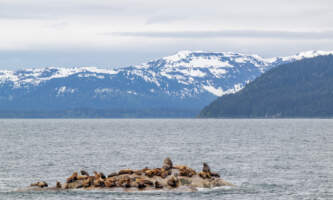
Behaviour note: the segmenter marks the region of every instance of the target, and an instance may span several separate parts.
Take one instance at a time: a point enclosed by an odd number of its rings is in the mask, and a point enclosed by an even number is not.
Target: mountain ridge
[[[207,106],[200,112],[199,117],[206,118],[263,118],[312,117],[329,118],[333,117],[333,107],[331,102],[333,101],[333,54],[304,59],[294,62],[281,65],[270,70],[247,85],[244,89],[237,93],[227,95],[220,97]]]
[[[206,105],[217,97],[239,91],[247,84],[266,71],[278,65],[309,57],[314,57],[320,55],[333,54],[333,52],[325,51],[309,51],[286,57],[263,58],[257,55],[251,55],[229,52],[180,51],[174,55],[168,56],[141,64],[122,68],[108,69],[93,67],[84,67],[62,68],[57,67],[26,69],[13,71],[7,70],[0,70],[0,110],[50,112],[82,109],[85,110],[107,110],[111,113],[119,110],[125,114],[120,114],[114,117],[133,116],[146,111],[151,113],[155,118],[157,112],[174,113],[166,116],[172,117],[177,116],[176,111],[185,110],[192,114],[183,114],[179,116],[189,117],[200,111]]]

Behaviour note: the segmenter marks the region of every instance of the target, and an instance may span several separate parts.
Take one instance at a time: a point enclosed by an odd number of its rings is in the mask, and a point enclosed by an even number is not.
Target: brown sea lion
[[[176,176],[172,176],[167,180],[167,184],[172,187],[177,187],[178,186],[178,182],[179,182],[178,178],[174,177]]]
[[[118,173],[114,172],[112,173],[107,176],[108,178],[116,176],[118,176]]]
[[[104,181],[105,187],[112,187],[116,186],[116,180],[114,179],[108,179],[110,178],[107,179]]]
[[[89,177],[89,173],[84,170],[82,170],[80,171],[81,175],[85,175]]]
[[[57,181],[56,184],[56,188],[62,188],[62,187],[61,183]]]
[[[207,172],[201,172],[200,171],[199,176],[204,179],[209,178],[211,178],[211,173]]]
[[[75,172],[68,178],[67,177],[66,183],[70,183],[76,181],[77,179],[78,174],[79,173]]]
[[[203,168],[202,171],[205,172],[210,173],[210,168],[207,163],[204,162],[203,164]]]
[[[104,179],[106,179],[106,177],[103,172],[101,172],[99,173],[101,178]]]
[[[154,184],[152,181],[145,179],[144,178],[144,182],[146,185],[153,186]]]
[[[133,170],[129,169],[122,169],[124,170],[120,170],[118,173],[119,175],[128,174],[133,174]]]
[[[220,178],[220,175],[219,174],[215,172],[211,172],[211,176],[213,177],[217,177]]]
[[[155,181],[154,185],[156,189],[160,189],[164,187],[163,186],[159,181]]]
[[[138,189],[142,189],[146,187],[144,180],[145,179],[139,178],[138,178],[135,180],[136,184],[136,185]]]
[[[172,169],[173,165],[173,164],[170,158],[168,157],[164,160],[162,168],[166,169],[164,170],[168,170]]]
[[[33,183],[29,186],[36,186],[41,188],[48,187],[48,185],[45,181],[41,181],[39,182]]]

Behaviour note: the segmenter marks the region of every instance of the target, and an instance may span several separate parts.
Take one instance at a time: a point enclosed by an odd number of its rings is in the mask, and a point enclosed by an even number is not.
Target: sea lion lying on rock
[[[174,189],[194,191],[199,187],[204,187],[209,188],[223,186],[231,186],[233,185],[221,179],[219,174],[212,172],[207,163],[203,163],[203,169],[199,174],[193,169],[187,166],[179,165],[174,166],[170,158],[165,158],[162,168],[152,168],[150,169],[146,167],[140,170],[124,169],[121,170],[117,173],[110,173],[107,177],[101,172],[94,171],[94,176],[89,176],[89,173],[83,170],[80,171],[80,175],[76,172],[66,179],[66,183],[62,184],[58,181],[55,187],[48,189],[75,189],[79,188],[86,189],[112,189],[121,188],[126,191],[149,190],[158,190],[163,188],[168,189]],[[48,186],[46,182],[38,182],[30,185],[36,189],[44,189]]]
[[[198,173],[200,174],[198,175],[204,179],[207,178],[215,177],[219,178],[220,176],[219,174],[215,172],[211,172],[210,168],[207,163],[203,163],[203,167],[202,172]]]
[[[32,187],[36,186],[41,188],[48,187],[48,185],[45,181],[41,181],[39,182],[33,183],[29,186],[33,186]]]
[[[81,175],[85,176],[83,175],[85,175],[89,177],[88,171],[87,173],[85,170],[82,170],[80,171]]]

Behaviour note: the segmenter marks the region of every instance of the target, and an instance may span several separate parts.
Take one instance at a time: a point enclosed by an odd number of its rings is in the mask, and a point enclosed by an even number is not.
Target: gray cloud
[[[264,56],[289,55],[301,51],[315,49],[332,50],[333,44],[333,0],[327,0],[231,0],[170,0],[166,1],[146,0],[82,0],[78,1],[58,0],[0,0],[0,22],[1,26],[0,49],[0,67],[34,65],[67,65],[71,66],[76,63],[80,65],[96,65],[107,66],[135,64],[140,63],[149,59],[172,54],[179,50],[232,51],[250,53],[257,53]]]
[[[181,20],[188,19],[188,17],[182,16],[175,16],[163,15],[159,15],[157,16],[153,16],[148,18],[146,22],[146,24],[154,24],[165,23],[169,23]]]
[[[11,2],[0,2],[0,18],[9,19],[18,19],[22,20],[31,19],[39,19],[37,20],[46,19],[53,19],[62,18],[70,16],[89,16],[112,15],[118,15],[126,9],[126,7],[122,5],[112,4],[106,4],[101,1],[101,3],[95,3],[87,1],[83,1],[79,3],[73,3],[61,1],[35,1],[29,0],[22,2],[18,2],[14,0]]]
[[[225,30],[221,31],[181,31],[167,32],[169,31],[163,32],[162,31],[156,32],[122,32],[104,33],[107,35],[123,36],[132,37],[142,37],[165,38],[222,38],[268,38],[291,39],[333,39],[333,31],[311,32],[301,32],[279,31],[272,31],[250,30]]]

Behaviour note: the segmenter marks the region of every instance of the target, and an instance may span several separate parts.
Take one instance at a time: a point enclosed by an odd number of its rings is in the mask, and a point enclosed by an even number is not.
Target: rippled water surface
[[[316,119],[250,120],[241,120],[153,119],[108,119],[96,120],[66,119],[28,120],[14,119],[8,120],[2,119],[0,123],[0,199],[158,199],[333,199],[333,120]],[[38,180],[44,180],[53,186],[57,180],[62,182],[73,172],[81,169],[102,171],[106,174],[124,168],[161,167],[163,159],[169,155],[175,163],[188,165],[197,170],[201,170],[202,162],[208,162],[212,169],[220,173],[224,179],[235,184],[234,188],[220,188],[212,190],[201,190],[197,192],[152,192],[134,193],[74,190],[70,191],[21,192],[16,191]]]

